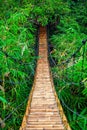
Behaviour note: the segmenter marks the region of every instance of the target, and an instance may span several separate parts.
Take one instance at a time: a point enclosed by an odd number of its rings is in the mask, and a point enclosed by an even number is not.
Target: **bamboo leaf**
[[[0,96],[0,101],[2,101],[4,103],[8,103],[6,99]]]

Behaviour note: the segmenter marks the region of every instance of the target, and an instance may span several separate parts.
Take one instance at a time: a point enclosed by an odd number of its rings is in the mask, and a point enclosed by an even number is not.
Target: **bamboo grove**
[[[49,55],[49,59],[54,80],[55,88],[59,98],[63,107],[68,120],[72,129],[73,130],[87,130],[87,41],[87,27],[86,29],[87,23],[87,1],[85,0],[36,0],[38,1],[32,0],[0,0],[0,129],[9,130],[18,130],[20,126],[24,113],[26,106],[27,101],[33,82],[35,71],[36,62],[39,57],[36,54],[37,47],[36,44],[38,39],[36,38],[38,33],[38,25],[48,26],[48,37]]]

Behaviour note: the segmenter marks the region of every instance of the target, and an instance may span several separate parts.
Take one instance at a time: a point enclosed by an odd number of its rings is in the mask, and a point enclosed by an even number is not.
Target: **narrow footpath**
[[[71,130],[69,126],[66,118],[64,114],[61,114],[63,111],[59,101],[56,97],[56,96],[53,84],[52,77],[50,71],[48,58],[48,54],[47,39],[46,27],[40,27],[39,40],[39,58],[37,62],[36,72],[33,86],[31,94],[29,98],[28,104],[27,107],[20,130]],[[59,104],[59,105],[61,109],[58,109],[58,102]]]

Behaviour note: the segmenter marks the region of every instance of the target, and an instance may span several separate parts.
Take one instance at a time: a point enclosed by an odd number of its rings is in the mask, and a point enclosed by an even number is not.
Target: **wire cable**
[[[2,123],[0,123],[1,124],[11,117],[12,114],[18,109],[28,100],[29,96],[20,104],[9,114],[4,118]]]

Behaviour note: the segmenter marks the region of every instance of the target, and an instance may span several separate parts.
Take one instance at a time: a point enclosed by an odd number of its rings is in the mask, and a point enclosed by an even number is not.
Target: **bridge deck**
[[[29,100],[26,111],[22,124],[22,127],[21,125],[20,130],[65,130],[65,126],[64,121],[67,122],[65,115],[64,118],[66,119],[61,118],[61,114],[62,111],[63,113],[62,106],[61,108],[61,112],[60,112],[58,108],[58,106],[57,102],[61,103],[58,101],[60,100],[56,101],[55,94],[55,92],[53,88],[53,84],[52,79],[50,72],[48,58],[47,38],[46,29],[45,27],[40,27],[39,42],[39,58],[37,62],[36,74],[35,77],[32,93]],[[66,126],[67,130],[71,130],[70,129],[69,125]]]

